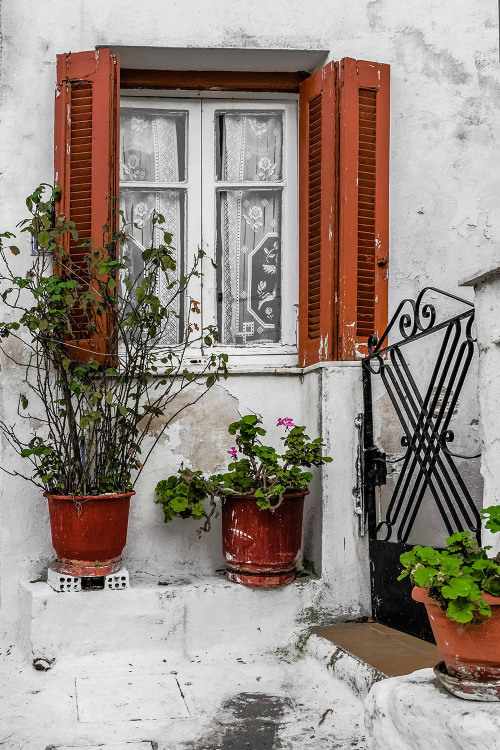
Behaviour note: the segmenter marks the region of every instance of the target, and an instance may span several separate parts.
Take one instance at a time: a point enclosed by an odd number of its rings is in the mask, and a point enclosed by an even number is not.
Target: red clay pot
[[[230,580],[251,587],[259,587],[272,588],[284,585],[294,580],[296,573],[296,561],[301,548],[303,511],[304,498],[308,491],[286,494],[284,501],[276,511],[260,509],[253,495],[235,495],[227,497],[222,506],[223,553],[227,564],[227,573]]]
[[[413,599],[425,604],[436,643],[443,657],[448,672],[453,676],[466,677],[471,680],[482,682],[488,682],[494,680],[500,680],[500,598],[485,594],[484,598],[491,607],[493,617],[484,619],[480,626],[470,622],[464,626],[448,618],[446,614],[428,594],[427,589],[415,587],[412,592]]]
[[[95,496],[63,496],[44,493],[48,501],[50,518],[52,541],[57,557],[54,568],[61,573],[76,576],[104,576],[117,571],[121,566],[121,554],[126,543],[130,498],[135,492]]]

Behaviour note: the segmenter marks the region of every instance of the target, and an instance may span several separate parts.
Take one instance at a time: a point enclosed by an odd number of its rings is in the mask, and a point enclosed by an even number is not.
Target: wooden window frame
[[[328,127],[333,138],[322,140],[322,149],[329,155],[321,170],[321,188],[326,202],[331,203],[329,216],[321,209],[322,258],[329,262],[321,270],[321,347],[302,335],[302,346],[299,335],[299,366],[303,367],[316,362],[357,359],[366,352],[368,322],[374,321],[379,336],[387,322],[389,118],[389,65],[344,58],[340,64],[341,75],[338,89],[327,108],[336,112]],[[84,81],[95,82],[96,102],[102,100],[102,105],[92,109],[92,127],[98,136],[92,139],[92,235],[97,242],[106,216],[108,229],[114,225],[115,218],[110,214],[111,196],[116,196],[118,133],[116,109],[119,103],[119,90],[139,96],[148,96],[148,91],[178,91],[180,96],[190,96],[190,92],[203,92],[210,97],[223,97],[231,94],[285,97],[291,94],[299,95],[299,110],[303,92],[322,76],[328,82],[330,69],[338,69],[339,63],[331,63],[312,74],[304,72],[192,71],[119,69],[119,57],[106,49],[58,56],[58,90],[56,99],[55,146],[56,183],[63,176],[63,191],[56,210],[65,214],[71,202],[77,209],[78,187],[73,189],[69,177],[66,141],[69,137],[65,105],[71,87]],[[358,196],[357,185],[359,158],[363,157],[363,178],[374,157],[360,146],[358,124],[352,125],[360,110],[355,105],[355,92],[363,90],[368,93],[377,91],[376,138],[375,171],[365,179],[374,181],[377,200],[373,207],[367,206],[365,194]],[[304,258],[309,259],[308,239],[304,242],[304,218],[300,227],[299,265],[304,276]],[[363,142],[370,143],[373,133],[369,101],[363,115]],[[300,293],[299,329],[304,326],[308,305]],[[359,289],[365,301],[368,287],[373,288],[375,304],[358,304]],[[101,336],[96,335],[87,348],[103,356]],[[107,83],[97,71],[102,59],[111,65]],[[375,238],[374,250],[365,251],[367,233]],[[303,166],[299,163],[299,183],[303,182]],[[361,321],[360,334],[355,333],[357,322]],[[100,114],[111,108],[108,119]],[[308,275],[300,283],[307,288]],[[309,331],[318,339],[315,326]],[[299,148],[303,135],[299,133]]]
[[[175,71],[120,69],[120,86],[123,96],[127,98],[139,90],[150,91],[152,97],[161,90],[166,91],[175,99],[175,92],[193,92],[197,91],[210,92],[215,96],[219,93],[237,93],[242,95],[275,94],[283,95],[292,94],[298,98],[301,82],[308,77],[310,73],[302,72],[291,73],[273,72],[258,73],[231,71]],[[283,284],[292,278],[297,286],[291,294],[295,299],[294,306],[287,317],[287,321],[283,318],[282,323],[286,341],[279,344],[264,344],[247,347],[240,347],[232,345],[220,345],[220,348],[229,353],[232,362],[238,365],[261,366],[291,366],[297,363],[298,340],[291,342],[291,330],[297,326],[296,313],[296,304],[298,300],[298,284],[296,275],[291,274],[287,264]],[[209,322],[215,324],[213,304],[209,304],[208,311]],[[210,200],[204,178],[203,196],[205,201]],[[272,99],[265,97],[260,104],[266,106],[272,105]],[[283,237],[291,238],[283,226]],[[297,157],[295,173],[299,170]],[[276,104],[283,105],[284,101],[277,101]],[[214,102],[211,97],[207,102]],[[209,254],[214,250],[211,246]],[[297,248],[298,255],[301,248]]]
[[[120,86],[122,90],[138,89],[167,90],[250,92],[268,92],[299,93],[300,83],[308,77],[310,73],[302,72],[265,72],[215,71],[182,71],[121,69],[120,74]]]

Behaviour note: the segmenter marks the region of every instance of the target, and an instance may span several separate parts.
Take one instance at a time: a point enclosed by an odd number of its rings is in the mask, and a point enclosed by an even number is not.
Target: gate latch
[[[365,459],[368,479],[375,486],[381,486],[386,484],[387,478],[387,474],[386,453],[381,451],[377,447],[373,447],[365,451],[367,455]]]

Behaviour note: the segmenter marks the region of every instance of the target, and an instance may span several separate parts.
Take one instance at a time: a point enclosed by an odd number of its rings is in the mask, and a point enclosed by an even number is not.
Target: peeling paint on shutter
[[[355,60],[347,58],[341,61],[340,106],[340,165],[339,288],[339,354],[341,359],[358,359],[366,354],[368,338],[373,333],[381,334],[387,325],[387,317],[389,234],[389,65]]]
[[[304,81],[300,87],[299,118],[299,348],[299,365],[306,366],[322,361],[336,359],[336,294],[337,272],[336,255],[338,236],[337,178],[338,174],[338,108],[337,101],[338,63],[330,63]]]
[[[119,60],[108,50],[102,50],[57,55],[57,85],[55,107],[55,182],[61,186],[61,194],[56,206],[57,213],[74,222],[78,233],[78,241],[65,237],[65,245],[72,267],[70,273],[76,276],[81,284],[92,286],[92,281],[84,259],[87,249],[79,247],[84,240],[92,240],[92,248],[103,248],[110,239],[118,219],[113,211],[118,194],[117,154],[119,127]],[[111,362],[115,355],[115,344],[111,342],[113,311],[95,318],[96,330],[90,337],[85,327],[88,320],[84,311],[76,311],[72,322],[77,338],[73,343],[65,342],[72,356],[83,361],[94,358],[101,362]]]

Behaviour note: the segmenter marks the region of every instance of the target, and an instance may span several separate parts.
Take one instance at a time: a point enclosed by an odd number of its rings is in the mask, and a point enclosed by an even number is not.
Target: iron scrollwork
[[[473,334],[474,310],[472,303],[433,287],[425,287],[415,300],[405,299],[399,305],[381,339],[372,334],[368,344],[369,354],[363,361],[363,376],[366,418],[372,420],[371,377],[380,376],[403,429],[401,444],[406,450],[399,475],[384,518],[378,521],[375,516],[373,486],[370,531],[373,538],[389,540],[395,530],[397,542],[407,542],[428,489],[431,493],[448,533],[470,529],[480,538],[480,515],[454,460],[476,458],[480,455],[466,456],[452,452],[448,446],[456,438],[450,425],[474,352],[475,338]],[[418,386],[403,350],[404,345],[441,330],[444,336],[427,387],[421,390]],[[438,323],[435,305],[424,298],[430,291],[463,304],[466,310]],[[372,444],[364,444],[365,453],[374,450],[372,430],[368,430]],[[389,334],[399,332],[400,338],[395,342],[389,343]]]

